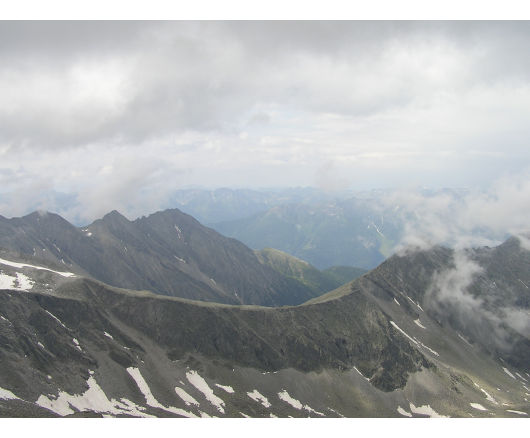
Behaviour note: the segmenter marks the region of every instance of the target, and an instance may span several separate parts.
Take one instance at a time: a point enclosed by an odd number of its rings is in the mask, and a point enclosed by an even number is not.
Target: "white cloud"
[[[80,202],[90,202],[89,190],[95,190],[104,206],[121,197],[110,190],[98,192],[90,186],[104,184],[105,178],[97,172],[108,163],[126,163],[132,171],[115,173],[112,184],[126,199],[135,191],[149,193],[153,180],[139,175],[132,181],[128,174],[150,163],[162,162],[165,174],[180,176],[167,179],[173,184],[197,184],[209,186],[309,186],[321,179],[324,163],[333,163],[334,185],[358,188],[422,185],[441,186],[486,185],[503,174],[517,173],[529,166],[527,140],[530,136],[530,103],[529,62],[519,55],[530,42],[530,26],[521,23],[359,22],[185,22],[103,23],[5,22],[0,24],[0,55],[5,61],[0,68],[0,137],[1,177],[10,181],[2,190],[6,214],[31,208],[36,195],[23,187],[47,177],[51,190],[76,193]],[[9,206],[16,193],[17,206]]]
[[[433,194],[405,190],[393,192],[385,197],[383,201],[388,208],[399,206],[398,214],[404,225],[404,235],[397,249],[399,251],[407,250],[407,247],[428,248],[434,245],[448,245],[458,248],[489,245],[493,246],[505,239],[508,234],[519,236],[530,231],[528,220],[530,216],[530,173],[526,172],[497,180],[485,191],[465,191],[461,193],[450,191]]]
[[[431,284],[425,295],[425,306],[436,313],[451,315],[461,328],[465,328],[474,331],[474,336],[480,336],[485,332],[489,333],[490,340],[502,349],[510,349],[514,342],[513,336],[506,327],[511,328],[526,338],[530,332],[530,315],[523,309],[511,307],[505,303],[492,306],[492,302],[487,302],[488,294],[482,289],[482,295],[473,294],[470,289],[473,283],[484,274],[484,269],[475,261],[471,259],[469,254],[462,250],[458,250],[453,253],[452,262],[452,267],[434,273]],[[481,282],[484,284],[484,277]]]

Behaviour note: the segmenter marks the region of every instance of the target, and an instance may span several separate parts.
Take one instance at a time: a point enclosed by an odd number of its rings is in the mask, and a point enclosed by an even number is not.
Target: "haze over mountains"
[[[438,244],[452,246],[464,240],[467,245],[499,244],[509,236],[507,231],[525,225],[518,221],[519,213],[506,218],[498,218],[500,211],[515,209],[514,200],[523,201],[525,194],[523,190],[509,186],[510,190],[474,193],[464,189],[375,190],[363,192],[355,192],[350,190],[334,191],[325,191],[312,188],[268,191],[219,189],[211,191],[198,189],[177,191],[173,197],[179,208],[203,221],[224,235],[233,237],[258,250],[268,247],[279,249],[309,262],[319,269],[342,265],[372,269],[392,254],[400,243],[429,245]],[[477,219],[470,210],[471,204],[482,210],[484,215]]]

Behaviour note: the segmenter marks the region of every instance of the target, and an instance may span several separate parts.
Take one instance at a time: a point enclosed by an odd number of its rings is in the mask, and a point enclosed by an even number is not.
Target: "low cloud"
[[[529,240],[523,236],[530,230],[528,219],[530,215],[530,173],[526,172],[522,174],[497,180],[488,190],[480,191],[458,190],[448,190],[429,193],[418,191],[396,191],[384,197],[383,202],[387,208],[392,208],[403,225],[402,239],[396,247],[397,252],[409,251],[414,248],[427,249],[435,245],[446,245],[457,249],[482,246],[494,246],[502,242],[510,235],[518,236],[525,246]]]
[[[514,354],[514,345],[518,338],[514,332],[528,339],[530,335],[530,314],[513,301],[503,298],[505,293],[508,298],[521,288],[520,284],[512,285],[501,278],[491,279],[480,263],[480,259],[472,249],[487,246],[493,247],[499,245],[511,235],[518,238],[521,250],[530,251],[529,224],[530,210],[530,172],[497,180],[488,190],[478,191],[448,189],[434,192],[416,190],[394,192],[383,199],[385,207],[394,211],[403,227],[401,239],[394,249],[398,254],[403,255],[420,250],[427,250],[439,244],[453,248],[452,266],[435,272],[425,296],[425,305],[431,312],[473,338],[480,339],[499,351]],[[508,280],[513,280],[507,271]],[[488,333],[488,338],[484,338],[484,333]]]
[[[507,305],[498,307],[488,295],[485,290],[486,274],[483,268],[464,250],[456,250],[453,255],[452,267],[436,272],[433,276],[431,285],[425,294],[425,308],[444,319],[449,318],[453,327],[476,339],[483,339],[485,343],[493,346],[501,351],[510,351],[516,342],[513,331],[526,338],[530,337],[530,316],[527,311]],[[481,283],[481,294],[472,294],[471,289]],[[488,333],[488,338],[484,337],[484,333]]]

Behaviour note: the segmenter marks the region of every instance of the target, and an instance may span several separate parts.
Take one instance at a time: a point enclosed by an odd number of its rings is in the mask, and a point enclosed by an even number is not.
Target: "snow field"
[[[0,273],[0,289],[11,289],[19,291],[28,291],[34,286],[34,281],[24,274],[16,272],[14,277],[5,273]]]
[[[82,394],[72,395],[61,390],[56,397],[51,395],[41,395],[36,402],[39,406],[49,409],[62,416],[68,415],[75,412],[73,408],[79,411],[86,411],[91,410],[112,415],[125,414],[138,417],[153,417],[141,411],[146,409],[141,407],[126,399],[122,398],[121,402],[114,399],[109,400],[108,398],[93,376],[90,376],[87,382],[89,389]]]
[[[132,367],[125,369],[135,381],[139,389],[144,396],[148,405],[152,407],[157,408],[180,415],[187,417],[197,417],[194,414],[178,408],[169,406],[167,407],[163,405],[153,396],[149,387],[147,383],[140,372],[138,368]]]
[[[225,404],[223,400],[215,395],[213,391],[208,385],[204,379],[195,371],[186,372],[186,376],[189,382],[198,390],[203,393],[208,401],[217,408],[218,411],[224,414],[225,413],[224,408]]]

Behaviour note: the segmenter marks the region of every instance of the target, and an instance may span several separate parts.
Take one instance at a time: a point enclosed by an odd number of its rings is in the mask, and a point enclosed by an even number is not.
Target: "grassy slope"
[[[266,248],[255,252],[259,260],[263,263],[271,267],[280,273],[301,282],[313,290],[316,294],[320,295],[351,281],[366,272],[364,269],[345,266],[341,266],[329,268],[323,271],[319,270],[307,262],[277,249]]]

